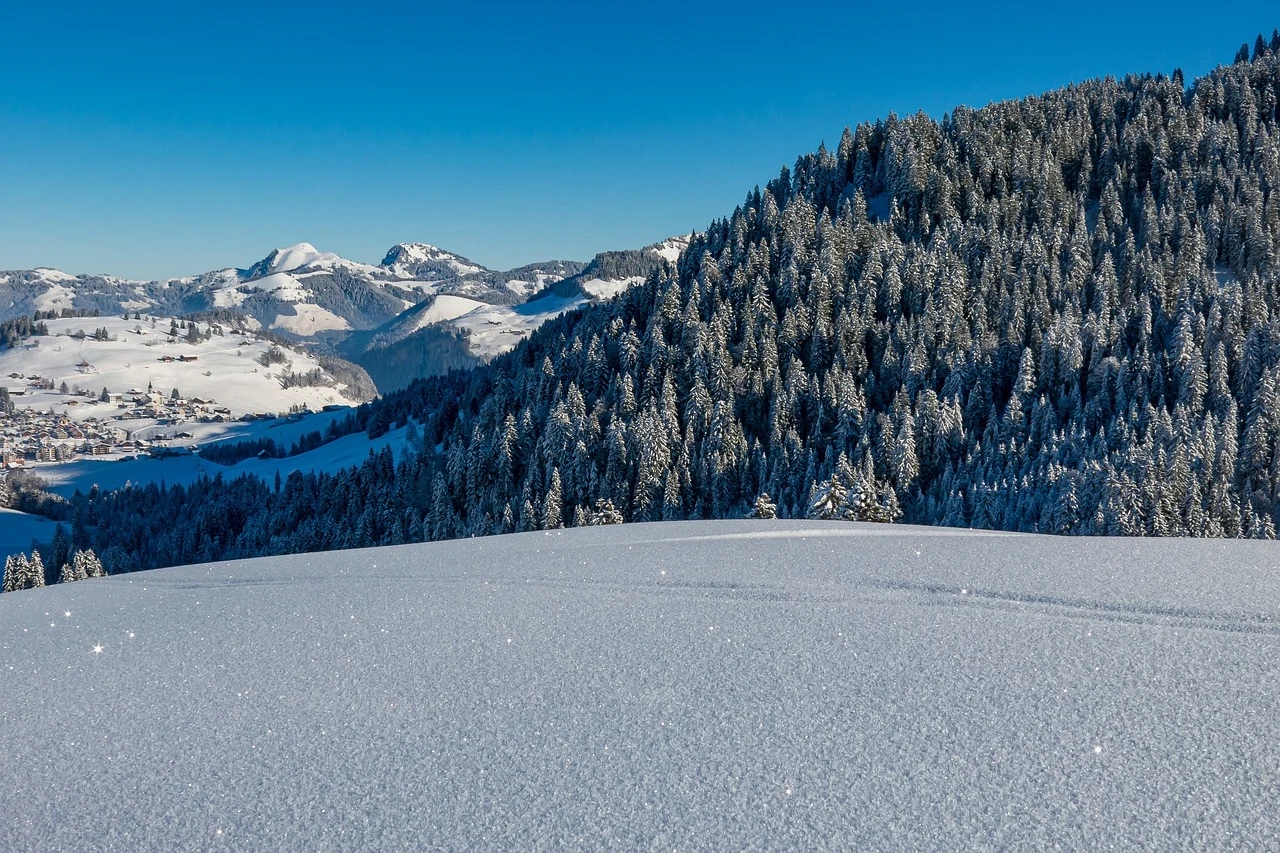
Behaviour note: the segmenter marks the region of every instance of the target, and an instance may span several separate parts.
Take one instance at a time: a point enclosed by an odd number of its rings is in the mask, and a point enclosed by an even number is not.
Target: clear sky
[[[602,249],[635,247],[706,226],[819,142],[835,145],[845,125],[921,110],[937,116],[959,103],[976,106],[1106,74],[1183,69],[1189,79],[1232,59],[1240,44],[1280,25],[1275,3],[1119,2],[1102,4],[837,2],[451,3],[308,2],[4,3],[0,19],[0,270],[39,266],[151,279],[250,264],[278,246],[304,241],[356,260],[375,262],[397,241],[428,241],[498,269],[550,258],[586,259]]]

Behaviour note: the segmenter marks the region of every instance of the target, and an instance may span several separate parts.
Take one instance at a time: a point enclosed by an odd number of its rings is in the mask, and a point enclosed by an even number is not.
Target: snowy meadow
[[[1273,848],[1280,843],[1280,727],[1276,687],[1280,666],[1280,550],[1268,542],[1064,538],[850,523],[738,521],[621,525],[162,569],[0,596],[0,848],[11,850],[338,849],[924,849]]]

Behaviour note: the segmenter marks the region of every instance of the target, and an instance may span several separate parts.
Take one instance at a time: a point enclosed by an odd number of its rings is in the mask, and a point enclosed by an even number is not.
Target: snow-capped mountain
[[[468,298],[459,291],[440,292],[412,307],[374,331],[349,337],[342,353],[367,369],[383,392],[406,386],[413,379],[482,363],[512,349],[546,320],[587,304],[609,299],[640,282],[663,264],[674,264],[689,242],[690,237],[674,237],[641,249],[601,252],[573,275],[553,276],[526,267],[518,271],[525,279],[504,283],[513,292],[525,281],[536,279],[539,286],[526,301],[513,304]],[[406,272],[424,269],[405,266]],[[444,263],[457,263],[454,255]]]
[[[232,322],[297,340],[312,342],[365,366],[383,391],[402,387],[413,379],[481,363],[511,349],[547,319],[586,304],[611,298],[644,278],[664,263],[674,263],[690,239],[678,236],[637,250],[601,252],[589,263],[556,260],[499,272],[428,243],[396,243],[377,265],[353,261],[304,242],[275,249],[253,264],[160,281],[137,281],[105,275],[73,275],[51,268],[0,272],[0,320],[49,311],[97,311],[104,315],[137,312],[165,316],[194,316]]]
[[[381,264],[366,264],[321,251],[308,242],[275,249],[253,264],[160,281],[137,281],[106,275],[72,275],[50,268],[0,272],[0,321],[38,311],[95,310],[108,315],[132,310],[171,316],[231,311],[251,319],[250,325],[300,339],[342,337],[351,331],[376,328],[431,296],[451,293],[489,304],[513,304],[553,282],[582,270],[583,263],[558,260],[505,272],[491,270],[453,253],[422,243],[404,243],[391,247]]]

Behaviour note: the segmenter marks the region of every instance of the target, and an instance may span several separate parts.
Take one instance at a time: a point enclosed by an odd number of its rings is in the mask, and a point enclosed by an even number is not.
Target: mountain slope
[[[1063,539],[855,525],[731,522],[621,526],[178,568],[0,596],[1,679],[0,846],[6,849],[416,849],[423,848],[1044,849],[1267,848],[1280,831],[1273,769],[1280,761],[1280,733],[1270,687],[1280,676],[1280,590],[1269,544]],[[1204,565],[1227,563],[1232,572],[1205,584]]]
[[[556,279],[537,272],[540,287],[521,304],[488,304],[448,293],[430,297],[374,331],[350,336],[340,350],[367,370],[384,393],[404,388],[413,380],[482,364],[512,349],[545,321],[575,309],[613,298],[667,265],[674,263],[691,238],[676,237],[641,249],[599,253],[579,271]]]
[[[482,374],[449,378],[383,401],[372,419],[387,423],[410,413],[427,421],[446,449],[441,482],[458,510],[455,531],[477,532],[529,511],[537,524],[552,490],[570,511],[608,497],[629,520],[736,516],[767,491],[784,515],[891,519],[986,528],[1137,535],[1273,536],[1280,517],[1274,448],[1280,437],[1280,354],[1276,321],[1280,276],[1280,161],[1268,154],[1280,138],[1280,68],[1274,46],[1185,87],[1180,76],[1094,81],[1039,97],[957,111],[938,124],[924,115],[861,126],[845,134],[837,150],[807,155],[692,243],[674,274],[659,275],[612,302],[550,324],[519,351]],[[476,460],[512,458],[500,471]]]

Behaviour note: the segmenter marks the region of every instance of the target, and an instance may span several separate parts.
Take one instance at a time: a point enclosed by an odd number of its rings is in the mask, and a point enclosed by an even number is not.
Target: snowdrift
[[[1068,539],[908,527],[782,521],[631,525],[183,567],[0,596],[0,849],[425,849],[434,848],[927,849],[1274,848],[1280,841],[1280,708],[1280,549],[1274,542]]]

